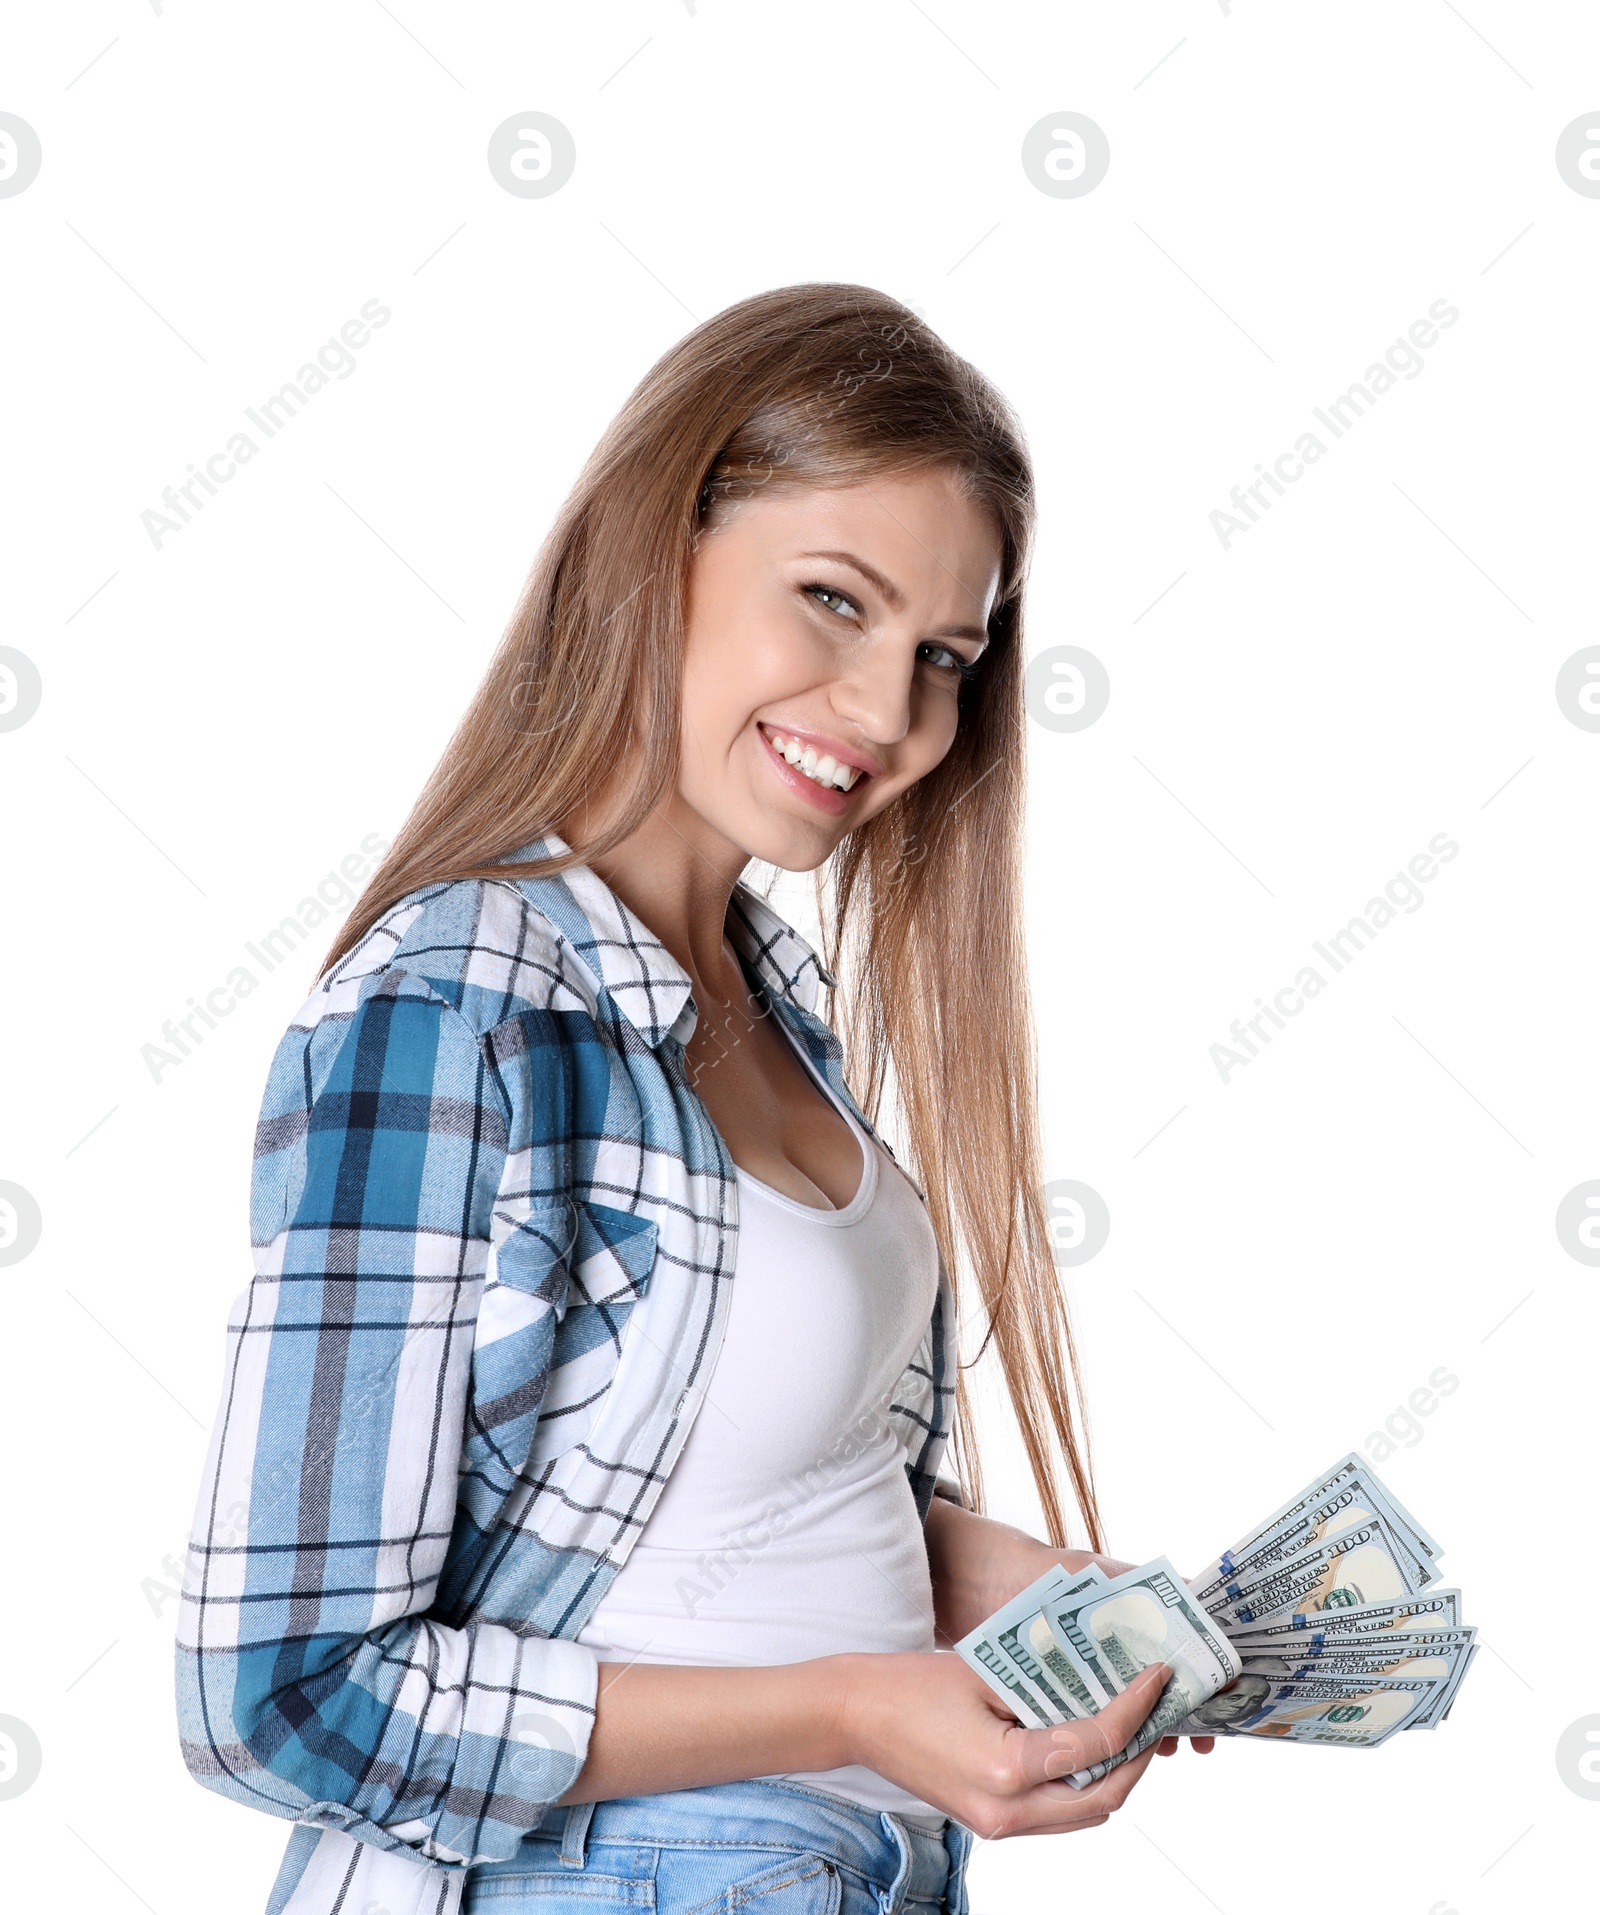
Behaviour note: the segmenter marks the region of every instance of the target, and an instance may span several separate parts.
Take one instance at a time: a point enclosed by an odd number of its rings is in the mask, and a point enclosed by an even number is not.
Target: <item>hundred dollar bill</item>
[[[1059,1713],[1054,1719],[1060,1721],[1077,1720],[1097,1712],[1107,1698],[1098,1693],[1086,1669],[1052,1631],[1046,1612],[1048,1605],[1106,1582],[1102,1572],[1093,1580],[1085,1578],[1048,1595],[1043,1607],[997,1631],[994,1638],[1034,1686]]]
[[[1426,1709],[1408,1725],[1413,1728],[1433,1728],[1448,1707],[1472,1656],[1475,1632],[1469,1629],[1390,1637],[1348,1648],[1326,1644],[1316,1655],[1300,1658],[1290,1655],[1244,1656],[1242,1674],[1281,1683],[1317,1674],[1372,1679],[1393,1677],[1438,1679],[1439,1688]]]
[[[1476,1629],[1469,1627],[1380,1633],[1364,1637],[1324,1638],[1300,1647],[1285,1644],[1273,1651],[1238,1651],[1245,1670],[1290,1677],[1311,1672],[1397,1672],[1398,1659],[1438,1655],[1452,1664],[1476,1638]],[[1445,1673],[1442,1667],[1426,1673]]]
[[[1000,1611],[986,1619],[955,1644],[956,1651],[1014,1710],[1025,1725],[1056,1722],[1055,1713],[1032,1692],[1024,1676],[994,1638],[994,1625],[1011,1610],[1025,1611],[1027,1605],[1041,1603],[1049,1592],[1065,1586],[1071,1579],[1060,1565],[1054,1565]]]
[[[1225,1584],[1254,1580],[1266,1567],[1378,1516],[1387,1521],[1400,1552],[1408,1559],[1418,1587],[1432,1578],[1423,1573],[1441,1552],[1431,1538],[1398,1505],[1363,1462],[1351,1455],[1276,1517],[1231,1548],[1193,1581],[1199,1599],[1209,1604]]]
[[[1420,1715],[1407,1725],[1411,1728],[1430,1730],[1437,1727],[1449,1712],[1466,1673],[1477,1652],[1476,1630],[1468,1629],[1460,1633],[1468,1639],[1456,1647],[1420,1644],[1408,1660],[1396,1660],[1391,1670],[1383,1672],[1407,1677],[1434,1674],[1441,1676],[1440,1689]]]
[[[1423,1583],[1437,1579],[1438,1571],[1431,1568],[1419,1576],[1385,1519],[1374,1518],[1314,1548],[1300,1552],[1245,1583],[1228,1582],[1205,1606],[1225,1631],[1279,1616],[1286,1612],[1364,1606],[1416,1595]]]
[[[1241,1674],[1235,1683],[1210,1698],[1170,1733],[1186,1736],[1248,1735],[1292,1741],[1372,1747],[1401,1730],[1416,1726],[1443,1685],[1440,1678],[1306,1676],[1280,1683],[1265,1676]]]
[[[1447,1681],[1444,1693],[1433,1702],[1423,1720],[1413,1726],[1431,1729],[1447,1718],[1467,1670],[1478,1652],[1479,1644],[1475,1640],[1468,1645],[1465,1653]]]
[[[1156,1662],[1168,1662],[1173,1672],[1151,1712],[1124,1750],[1069,1778],[1078,1787],[1141,1753],[1241,1671],[1239,1657],[1166,1558],[1160,1558],[1109,1580],[1101,1587],[1047,1603],[1044,1615],[1063,1645],[1074,1652],[1110,1696],[1120,1694],[1142,1669]]]
[[[1055,1726],[1061,1719],[1035,1698],[1021,1674],[1002,1651],[979,1630],[970,1638],[957,1645],[959,1653],[1009,1707],[1024,1726]]]
[[[1285,1645],[1276,1650],[1239,1652],[1244,1668],[1290,1676],[1320,1670],[1331,1672],[1343,1667],[1391,1670],[1399,1657],[1436,1653],[1453,1658],[1475,1640],[1476,1629],[1468,1627],[1381,1633],[1365,1637],[1325,1638],[1303,1646]]]
[[[1236,1561],[1259,1543],[1345,1487],[1357,1485],[1385,1506],[1375,1513],[1385,1514],[1413,1539],[1421,1553],[1434,1557],[1442,1553],[1439,1545],[1378,1478],[1371,1465],[1359,1453],[1351,1452],[1247,1533],[1194,1581],[1194,1586],[1203,1590],[1208,1582],[1221,1577],[1230,1558]]]
[[[956,1644],[956,1650],[1013,1709],[1025,1726],[1054,1725],[1094,1713],[1100,1704],[1076,1669],[1056,1671],[1056,1681],[1049,1680],[1041,1666],[1037,1648],[1046,1647],[1054,1656],[1058,1647],[1043,1624],[1042,1607],[1049,1599],[1105,1583],[1105,1573],[1092,1563],[1073,1573],[1058,1564],[1053,1566]]]
[[[1314,1653],[1298,1661],[1290,1655],[1245,1656],[1245,1671],[1279,1676],[1316,1673],[1440,1678],[1440,1688],[1423,1713],[1407,1725],[1413,1729],[1433,1729],[1447,1715],[1477,1648],[1475,1629],[1468,1627],[1403,1635],[1391,1633],[1360,1638],[1325,1640]]]
[[[1248,1551],[1243,1559],[1230,1558],[1232,1567],[1221,1580],[1237,1582],[1260,1575],[1276,1563],[1329,1540],[1366,1521],[1380,1518],[1388,1524],[1399,1551],[1417,1582],[1427,1581],[1436,1557],[1422,1549],[1389,1511],[1386,1500],[1359,1481],[1347,1484],[1269,1533]]]
[[[1316,1612],[1297,1612],[1275,1619],[1242,1625],[1227,1632],[1241,1656],[1259,1648],[1270,1652],[1288,1641],[1332,1640],[1375,1633],[1422,1628],[1459,1626],[1461,1619],[1460,1591],[1448,1588],[1428,1588],[1426,1592],[1405,1600],[1354,1607],[1337,1607]]]

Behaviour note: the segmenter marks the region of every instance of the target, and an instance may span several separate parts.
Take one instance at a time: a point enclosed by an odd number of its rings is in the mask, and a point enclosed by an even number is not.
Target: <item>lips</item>
[[[848,792],[861,777],[867,774],[863,768],[841,754],[837,756],[807,737],[762,723],[761,728],[769,744],[792,767],[802,772],[820,786]]]
[[[808,804],[830,816],[838,816],[848,808],[849,794],[835,782],[821,783],[815,773],[830,769],[830,780],[846,779],[851,789],[859,787],[869,774],[859,766],[847,763],[841,766],[838,759],[791,733],[758,722],[757,728],[767,757],[779,779]],[[790,754],[797,752],[800,761],[792,763]],[[805,769],[808,757],[812,768],[811,774]],[[787,750],[779,747],[780,738]]]

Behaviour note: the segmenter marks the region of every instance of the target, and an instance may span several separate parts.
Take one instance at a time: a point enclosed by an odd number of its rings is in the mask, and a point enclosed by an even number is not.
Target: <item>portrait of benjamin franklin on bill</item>
[[[1194,1710],[1190,1720],[1199,1732],[1224,1731],[1234,1728],[1257,1712],[1265,1702],[1272,1688],[1270,1679],[1262,1675],[1247,1674],[1239,1677],[1229,1686],[1216,1693]]]

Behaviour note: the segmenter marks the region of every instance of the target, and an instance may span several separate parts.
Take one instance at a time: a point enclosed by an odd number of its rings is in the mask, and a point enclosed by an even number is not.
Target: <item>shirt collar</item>
[[[629,1022],[653,1049],[668,1035],[687,1043],[698,1020],[690,976],[658,937],[589,865],[580,863],[545,878],[518,878],[509,880],[553,921]],[[729,940],[766,984],[780,996],[814,1015],[818,989],[836,984],[815,951],[767,901],[741,883],[734,887],[726,923]],[[554,829],[505,856],[507,862],[526,861],[570,849]]]

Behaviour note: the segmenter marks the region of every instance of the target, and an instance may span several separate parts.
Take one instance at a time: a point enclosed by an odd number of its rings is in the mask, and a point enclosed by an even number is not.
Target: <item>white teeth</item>
[[[784,734],[768,731],[767,736],[775,749],[792,765],[820,784],[848,792],[862,775],[858,768],[837,760],[830,754],[819,755],[816,749]]]

